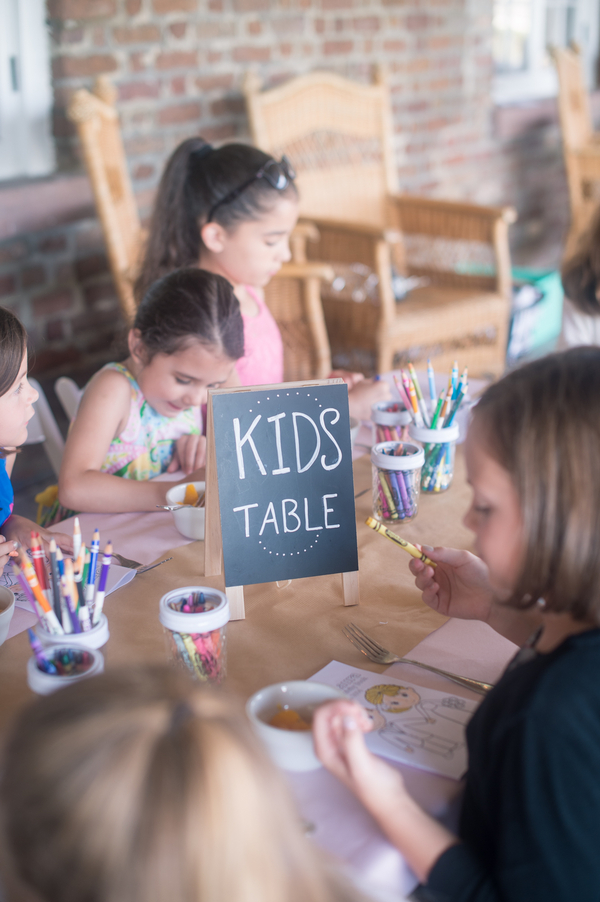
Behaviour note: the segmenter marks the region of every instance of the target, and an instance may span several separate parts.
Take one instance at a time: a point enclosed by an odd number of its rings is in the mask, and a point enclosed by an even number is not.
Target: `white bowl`
[[[309,681],[291,681],[271,685],[256,692],[246,703],[246,712],[257,734],[265,744],[273,760],[284,770],[297,772],[314,770],[322,766],[315,754],[312,736],[312,731],[291,731],[272,726],[268,722],[280,709],[291,709],[297,711],[306,718],[320,705],[331,700],[349,698],[343,692],[331,686]]]
[[[172,511],[176,527],[181,534],[189,539],[203,540],[205,533],[205,507],[191,508],[191,507]],[[170,505],[183,502],[187,485],[192,484],[200,495],[205,492],[205,482],[192,482],[174,486],[166,492],[166,502]]]
[[[4,587],[0,587],[0,646],[6,640],[9,628],[15,609],[15,598],[12,591]]]

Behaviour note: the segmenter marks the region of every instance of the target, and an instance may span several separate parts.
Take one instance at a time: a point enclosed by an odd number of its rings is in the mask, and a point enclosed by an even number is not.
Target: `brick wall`
[[[132,180],[143,215],[147,211],[165,158],[182,139],[197,132],[216,142],[249,137],[240,84],[249,66],[257,67],[268,86],[314,68],[329,68],[357,80],[370,81],[375,63],[384,63],[389,71],[400,185],[405,190],[446,197],[519,203],[527,152],[514,138],[495,140],[491,100],[491,0],[303,0],[47,0],[52,39],[52,68],[55,97],[54,128],[59,169],[63,173],[81,172],[76,138],[65,112],[71,94],[99,73],[109,73],[119,89],[119,109]],[[0,243],[0,302],[15,305],[33,335],[40,368],[71,367],[91,356],[105,357],[118,324],[118,311],[98,228],[89,206],[78,215],[68,214],[67,221],[19,234]],[[547,164],[560,171],[558,148],[552,147]]]

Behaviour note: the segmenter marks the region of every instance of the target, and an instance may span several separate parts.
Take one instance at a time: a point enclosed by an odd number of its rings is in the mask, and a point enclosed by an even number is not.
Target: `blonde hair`
[[[510,475],[519,498],[523,523],[523,559],[520,573],[510,605],[522,608],[532,607],[540,597],[546,601],[545,610],[570,613],[577,620],[591,619],[600,625],[600,348],[579,347],[560,354],[550,355],[513,371],[485,392],[475,409],[474,424],[487,450]]]
[[[378,705],[382,704],[385,696],[395,697],[400,691],[407,687],[399,686],[392,684],[379,684],[368,689],[365,693],[365,699],[371,703],[371,704]]]
[[[12,872],[45,902],[281,902],[332,902],[357,897],[326,869],[302,831],[284,783],[260,745],[242,711],[228,699],[197,688],[180,675],[163,669],[147,668],[90,679],[37,701],[21,715],[7,747],[2,784],[2,840]]]

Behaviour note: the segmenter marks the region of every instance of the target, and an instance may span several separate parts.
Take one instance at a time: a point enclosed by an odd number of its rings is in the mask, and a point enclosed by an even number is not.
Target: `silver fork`
[[[493,684],[462,676],[410,659],[396,655],[386,649],[365,633],[355,623],[349,623],[343,630],[345,636],[351,641],[353,645],[373,662],[381,664],[403,663],[417,666],[442,676],[462,686],[480,694],[485,694],[493,688]]]

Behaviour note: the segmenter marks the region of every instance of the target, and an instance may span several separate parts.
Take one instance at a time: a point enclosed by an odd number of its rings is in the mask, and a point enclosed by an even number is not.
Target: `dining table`
[[[359,565],[360,604],[350,607],[343,604],[341,575],[335,574],[245,587],[246,618],[227,625],[227,675],[224,689],[245,700],[259,688],[282,681],[307,679],[332,661],[396,677],[478,701],[481,697],[432,673],[408,664],[394,664],[388,668],[370,661],[346,639],[342,628],[351,620],[386,647],[396,653],[476,679],[495,682],[517,648],[482,622],[450,620],[425,605],[408,567],[409,555],[365,525],[373,507],[371,464],[368,452],[371,431],[364,427],[357,439],[353,466]],[[106,671],[133,665],[167,663],[166,640],[158,618],[159,600],[169,590],[192,585],[224,589],[224,576],[204,577],[204,542],[187,540],[176,531],[171,512],[79,515],[83,539],[88,545],[95,529],[123,555],[145,564],[171,558],[156,568],[141,574],[106,598],[104,607],[111,635],[103,650]],[[309,772],[286,774],[301,817],[312,840],[330,853],[376,898],[403,898],[418,882],[400,855],[349,791],[323,768]],[[417,517],[394,525],[392,529],[412,543],[471,549],[473,536],[461,522],[470,502],[463,446],[457,446],[453,484],[444,494],[421,493]],[[22,620],[26,613],[17,610],[13,633],[0,648],[0,734],[6,734],[15,715],[33,696],[26,683],[26,665],[31,652]],[[463,782],[395,763],[402,772],[410,792],[432,814],[455,825]],[[54,528],[64,531],[71,527],[68,521]]]

